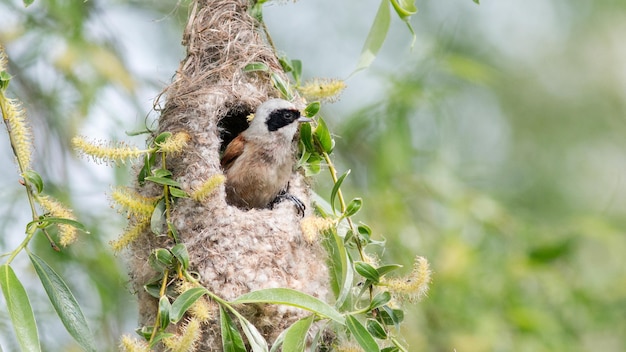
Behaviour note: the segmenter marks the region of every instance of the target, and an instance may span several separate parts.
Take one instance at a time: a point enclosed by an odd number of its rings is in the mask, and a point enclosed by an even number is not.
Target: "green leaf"
[[[261,303],[282,304],[296,307],[304,309],[330,319],[344,325],[345,318],[332,307],[326,303],[314,297],[296,290],[285,288],[269,288],[250,292],[239,297],[232,301],[233,304],[256,303]]]
[[[162,330],[166,329],[170,322],[170,314],[172,306],[170,303],[169,299],[165,295],[160,297],[159,302],[159,319],[160,329]]]
[[[317,126],[313,134],[313,136],[318,143],[320,147],[322,152],[326,152],[327,154],[331,154],[334,146],[334,142],[329,131],[324,119],[320,118],[317,118]]]
[[[222,340],[222,346],[224,352],[246,352],[245,345],[243,341],[242,337],[236,326],[228,314],[220,304],[220,320]]]
[[[165,178],[171,178],[172,174],[173,173],[169,170],[160,168],[153,171],[153,175],[154,177]]]
[[[391,299],[392,298],[390,293],[386,291],[378,293],[375,297],[374,297],[370,303],[369,310],[373,310],[382,306],[388,303]]]
[[[183,244],[176,244],[171,250],[172,254],[176,257],[181,264],[183,270],[187,270],[189,266],[189,255],[186,246]]]
[[[34,185],[36,189],[38,194],[42,192],[44,188],[43,180],[42,179],[40,175],[36,172],[32,170],[26,170],[22,175],[30,184]]]
[[[396,264],[388,264],[390,265],[385,265],[377,268],[376,270],[378,271],[379,277],[381,277],[392,271],[403,267],[402,265]]]
[[[260,71],[265,72],[269,71],[269,67],[264,63],[260,62],[255,62],[248,64],[244,67],[243,71],[246,72],[251,72]]]
[[[379,352],[380,350],[377,344],[372,336],[362,324],[353,316],[350,315],[346,317],[346,324],[348,328],[352,334],[354,338],[364,350],[366,352]]]
[[[241,316],[238,316],[242,329],[248,340],[253,352],[268,352],[268,345],[266,341],[256,328],[256,327],[247,320]]]
[[[345,178],[350,174],[351,170],[349,168],[343,175],[339,177],[337,181],[333,187],[331,193],[330,202],[331,208],[335,213],[335,202],[336,196]]]
[[[0,71],[0,91],[5,91],[8,86],[12,77],[11,76],[7,71]]]
[[[312,117],[316,115],[319,111],[321,107],[321,105],[319,101],[317,101],[310,103],[304,110],[304,115],[307,117]]]
[[[146,181],[150,181],[158,184],[171,186],[180,188],[182,186],[178,182],[170,178],[166,177],[149,176],[144,178]]]
[[[390,17],[389,0],[382,0],[371,28],[365,42],[356,68],[353,74],[370,66],[372,62],[373,62],[384,42],[389,29],[391,16]]]
[[[189,198],[189,195],[184,191],[178,188],[174,187],[170,187],[169,191],[172,196],[178,198]]]
[[[288,100],[292,100],[293,98],[292,93],[291,95],[290,90],[288,87],[288,83],[287,83],[278,75],[272,72],[271,76],[271,80],[275,88],[277,88],[282,95],[284,99]]]
[[[398,15],[403,21],[407,21],[411,15],[417,14],[417,8],[415,5],[414,0],[390,0],[394,9]]]
[[[404,312],[399,309],[393,309],[386,305],[379,312],[379,316],[382,321],[385,325],[395,325],[399,329],[399,324],[403,321],[404,317]]]
[[[182,293],[172,304],[170,317],[172,323],[177,323],[184,315],[189,308],[201,297],[208,292],[205,288],[201,287],[196,287],[188,290]]]
[[[69,288],[62,279],[44,260],[32,253],[28,252],[29,257],[42,284],[54,308],[62,322],[68,332],[85,351],[96,351],[95,342],[94,338],[88,326],[87,322],[77,301]]]
[[[16,336],[22,351],[41,351],[35,319],[26,291],[10,266],[5,264],[0,267],[0,283],[7,307]]]
[[[165,218],[164,214],[165,210],[165,203],[163,199],[158,202],[153,211],[151,218],[151,230],[156,236],[161,235],[162,230],[165,223]]]
[[[349,256],[345,247],[343,238],[338,235],[336,230],[334,230],[330,232],[330,236],[323,242],[326,252],[330,254],[329,259],[326,261],[329,267],[330,279],[330,284],[336,299],[335,307],[342,307],[346,301],[351,291],[354,274]]]
[[[90,233],[83,224],[75,220],[71,219],[64,218],[52,217],[43,216],[38,220],[30,222],[27,226],[28,228],[32,224],[37,224],[41,227],[46,227],[52,224],[63,224],[72,226],[79,230],[84,232],[84,233],[88,234]]]
[[[357,273],[362,276],[366,279],[373,282],[374,283],[378,283],[380,279],[380,277],[377,270],[371,265],[367,263],[359,261],[358,261],[354,263],[354,268]]]
[[[291,72],[293,69],[293,68],[290,62],[289,58],[283,56],[279,58],[279,62],[285,73]]]
[[[480,4],[480,1],[478,0],[472,0],[475,2],[473,3]]]
[[[312,128],[310,124],[309,123],[305,123],[301,125],[300,130],[300,139],[305,147],[305,151],[309,152],[310,153],[316,153],[316,151],[314,147],[314,144],[312,134]]]
[[[180,242],[179,234],[177,230],[174,225],[169,222],[167,222],[167,226],[176,244]]]
[[[24,6],[27,7],[31,5],[34,1],[35,0],[23,0]]]
[[[170,251],[163,248],[158,248],[151,253],[149,257],[149,265],[156,271],[162,273],[167,269],[171,269],[173,266],[173,256]]]
[[[150,153],[150,154],[144,156],[144,164],[138,175],[137,179],[139,184],[142,185],[145,183],[145,178],[152,175],[152,168],[154,164],[156,157],[156,153]]]
[[[304,352],[306,345],[306,337],[315,316],[311,315],[296,322],[288,328],[284,340],[282,349],[283,351],[298,352]]]
[[[343,215],[345,217],[349,217],[354,215],[361,209],[362,205],[362,199],[360,198],[355,198],[346,206],[346,210]]]
[[[154,139],[153,143],[157,145],[162,143],[172,137],[172,133],[170,132],[162,132]]]
[[[297,86],[299,86],[300,85],[302,69],[302,61],[300,60],[292,60],[291,64],[293,68],[292,75],[293,76]]]
[[[147,129],[143,129],[141,130],[129,131],[125,131],[125,134],[128,136],[136,136],[144,134],[150,134],[151,132],[151,131]]]
[[[387,339],[388,336],[386,331],[384,327],[377,321],[372,319],[368,319],[366,324],[367,326],[367,331],[374,337],[380,339]]]

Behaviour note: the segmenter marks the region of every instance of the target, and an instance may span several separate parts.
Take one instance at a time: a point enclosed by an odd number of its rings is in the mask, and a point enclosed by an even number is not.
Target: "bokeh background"
[[[277,48],[291,58],[303,60],[305,78],[326,77],[345,79],[348,87],[339,103],[324,105],[323,114],[336,138],[335,158],[340,170],[353,170],[344,184],[346,196],[364,198],[364,207],[357,217],[372,227],[377,238],[389,242],[382,259],[410,266],[416,254],[429,258],[434,275],[429,297],[409,308],[403,334],[413,351],[617,351],[626,350],[626,137],[626,2],[619,0],[592,1],[572,0],[483,1],[479,6],[470,0],[416,1],[420,12],[411,19],[418,37],[412,49],[410,33],[399,19],[393,20],[387,41],[370,69],[351,76],[378,6],[378,1],[301,0],[272,2],[265,7],[265,19]],[[109,208],[106,193],[112,185],[129,183],[128,169],[98,165],[76,158],[68,143],[75,134],[142,144],[144,139],[125,135],[156,119],[151,103],[171,78],[184,54],[180,39],[188,4],[162,1],[95,1],[37,0],[27,9],[17,0],[0,0],[0,41],[10,57],[11,94],[23,100],[36,135],[34,165],[46,181],[46,191],[71,205],[92,233],[61,253],[51,252],[45,239],[36,240],[35,251],[62,273],[77,296],[104,350],[114,350],[121,333],[132,333],[136,323],[134,299],[127,288],[123,259],[113,256],[107,243],[122,231],[125,218]],[[29,213],[5,132],[1,134],[0,162],[0,248],[4,254],[20,242]],[[18,275],[28,288],[46,351],[78,350],[56,318],[25,257],[15,263]],[[9,320],[0,318],[0,344],[5,351],[17,350]],[[315,179],[321,196],[329,194],[329,178],[324,172]],[[7,317],[3,303],[0,316]]]

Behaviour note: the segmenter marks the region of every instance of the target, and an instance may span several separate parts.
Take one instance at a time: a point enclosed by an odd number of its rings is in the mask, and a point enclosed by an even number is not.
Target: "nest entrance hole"
[[[221,142],[220,149],[220,153],[223,153],[229,143],[241,133],[249,127],[248,116],[256,110],[244,102],[236,102],[226,106],[226,112],[219,120],[218,125]]]

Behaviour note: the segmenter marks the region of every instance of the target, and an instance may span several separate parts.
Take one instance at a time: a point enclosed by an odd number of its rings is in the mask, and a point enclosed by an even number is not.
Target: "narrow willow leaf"
[[[399,329],[399,324],[403,321],[404,317],[404,312],[399,309],[393,309],[386,305],[385,304],[379,312],[379,316],[382,322],[386,325],[395,325],[396,328]]]
[[[162,330],[166,329],[170,322],[171,303],[167,297],[168,296],[161,296],[159,300],[159,322],[161,330]]]
[[[296,83],[296,85],[300,85],[302,70],[302,61],[300,60],[292,60],[292,65],[293,69],[292,74]]]
[[[268,345],[266,341],[254,325],[253,325],[247,320],[241,316],[238,316],[242,329],[248,340],[253,352],[268,352]]]
[[[166,177],[149,176],[144,178],[146,181],[150,181],[158,184],[171,186],[180,188],[181,187],[180,183],[170,178]]]
[[[326,303],[312,296],[296,290],[285,288],[269,288],[250,292],[239,297],[232,301],[233,304],[254,303],[261,303],[282,304],[296,307],[304,309],[330,319],[344,325],[345,321],[344,317],[332,307]]]
[[[301,125],[300,130],[300,139],[304,146],[306,151],[310,153],[316,153],[316,151],[314,147],[314,144],[312,134],[312,128],[310,124],[309,123],[305,123]]]
[[[321,105],[319,101],[317,101],[310,103],[304,110],[304,115],[307,117],[314,117],[319,111],[321,107]]]
[[[377,270],[380,277],[381,277],[392,271],[403,267],[402,265],[396,264],[388,264],[390,265],[385,265],[377,268],[376,270]]]
[[[417,13],[417,8],[415,5],[414,0],[390,0],[394,9],[400,18],[405,21],[411,16]]]
[[[32,170],[28,170],[23,173],[23,177],[30,183],[36,187],[37,193],[41,193],[43,191],[44,187],[43,181],[40,175],[36,172]]]
[[[222,347],[224,352],[246,352],[245,345],[243,341],[242,337],[236,326],[231,319],[228,314],[220,304],[220,319],[222,342]]]
[[[163,199],[159,201],[155,207],[151,216],[151,225],[150,223],[151,231],[156,235],[160,235],[163,230],[163,226],[165,225],[165,218],[164,214],[165,210],[165,203]]]
[[[35,319],[26,291],[10,266],[5,264],[0,267],[0,283],[7,307],[16,336],[22,351],[41,351]]]
[[[354,317],[350,315],[346,317],[346,324],[348,328],[352,334],[354,338],[364,350],[366,352],[379,352],[380,350],[376,342],[372,336],[362,324]]]
[[[178,198],[189,198],[189,195],[184,191],[178,188],[174,187],[170,187],[169,191],[172,196]]]
[[[52,224],[63,224],[72,226],[79,230],[84,232],[84,233],[88,234],[90,233],[84,225],[76,220],[64,218],[43,216],[38,220],[30,222],[27,226],[28,228],[32,224],[40,224],[44,226],[42,227],[46,227]]]
[[[137,179],[139,184],[142,185],[145,183],[145,178],[152,175],[152,171],[151,171],[156,159],[156,153],[150,153],[150,154],[144,156],[144,163],[141,170],[139,171]]]
[[[355,262],[354,265],[355,271],[366,279],[373,282],[374,283],[378,283],[380,279],[380,277],[376,269],[371,265],[367,263],[363,262]]]
[[[283,56],[279,58],[279,62],[285,73],[291,72],[293,69],[293,68],[289,59],[289,58]]]
[[[354,215],[361,209],[362,205],[362,199],[360,198],[355,198],[346,206],[346,210],[343,215],[345,217],[349,217]]]
[[[141,130],[129,131],[125,131],[125,134],[128,136],[136,136],[144,134],[150,134],[151,132],[151,131],[147,129],[143,129]]]
[[[200,287],[196,287],[188,290],[182,293],[172,304],[170,317],[172,323],[177,323],[184,315],[189,308],[202,296],[207,293],[207,289]]]
[[[370,303],[369,310],[373,310],[382,306],[388,303],[391,299],[391,295],[389,292],[385,291],[381,292],[374,297]]]
[[[181,264],[183,270],[187,270],[189,266],[189,255],[186,246],[183,244],[176,244],[171,250],[172,254],[176,257]]]
[[[385,39],[390,25],[390,18],[391,20],[389,5],[389,0],[381,0],[381,3],[371,28],[369,32],[364,45],[356,68],[353,74],[370,66],[372,62],[373,62]]]
[[[290,93],[290,89],[288,88],[288,84],[278,75],[272,72],[271,76],[271,80],[273,84],[281,93],[284,99],[288,100],[292,100],[293,98],[292,94]]]
[[[290,327],[288,329],[285,336],[282,351],[299,352],[304,352],[306,345],[306,337],[315,316],[312,315],[308,317],[300,320],[295,323]]]
[[[89,328],[86,320],[79,305],[71,291],[62,279],[44,260],[32,253],[28,252],[31,261],[54,308],[65,327],[68,332],[78,343],[85,351],[96,351],[94,338]]]
[[[245,66],[243,70],[245,72],[249,72],[260,71],[265,72],[269,71],[269,67],[264,63],[258,62],[254,62]]]
[[[154,177],[163,178],[167,178],[172,176],[172,172],[169,170],[160,168],[153,171],[153,175]]]
[[[350,174],[351,170],[349,168],[344,174],[340,176],[335,184],[332,189],[331,193],[330,202],[331,208],[335,213],[335,200],[338,192],[345,178]]]
[[[386,331],[384,327],[377,321],[372,319],[368,319],[367,322],[367,329],[370,334],[374,337],[382,340],[387,339],[388,336]]]
[[[321,118],[317,118],[317,126],[313,134],[314,138],[318,141],[321,148],[321,152],[324,152],[328,154],[332,153],[333,148],[334,146],[334,142],[332,138],[329,130],[324,120],[320,117]]]

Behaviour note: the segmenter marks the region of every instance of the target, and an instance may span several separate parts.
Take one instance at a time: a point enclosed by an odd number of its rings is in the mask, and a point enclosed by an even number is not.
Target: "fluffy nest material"
[[[247,115],[254,111],[259,104],[278,95],[266,72],[244,73],[243,68],[251,62],[264,62],[272,72],[282,74],[282,69],[274,52],[259,29],[259,23],[248,14],[249,0],[198,0],[192,6],[182,43],[187,47],[187,56],[181,63],[172,83],[164,92],[165,104],[159,120],[159,132],[168,131],[173,133],[184,131],[191,136],[188,146],[182,153],[168,157],[167,167],[187,191],[195,189],[211,176],[222,173],[220,166],[220,153],[225,141],[232,139],[241,129]],[[256,209],[245,211],[228,205],[225,201],[225,191],[223,185],[201,203],[190,199],[181,199],[176,203],[172,216],[172,221],[188,249],[193,270],[199,273],[201,282],[207,289],[228,300],[256,289],[282,287],[296,289],[325,300],[329,292],[325,256],[319,245],[306,243],[302,238],[299,216],[292,202],[281,202],[273,209]],[[156,301],[144,291],[143,286],[156,274],[148,265],[148,256],[154,248],[172,246],[167,240],[160,239],[147,231],[130,249],[130,264],[131,280],[138,294],[141,325],[153,325],[156,313]],[[286,327],[309,313],[298,309],[272,305],[248,307],[245,314],[271,344]],[[215,311],[211,322],[203,326],[203,335],[198,351],[222,351],[219,327],[219,314]],[[294,172],[290,184],[290,191],[307,205],[307,216],[311,212],[309,188],[301,174]],[[136,186],[138,192],[148,195],[159,194],[158,188]]]

